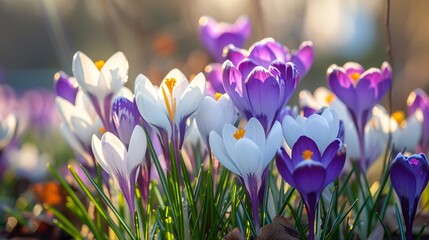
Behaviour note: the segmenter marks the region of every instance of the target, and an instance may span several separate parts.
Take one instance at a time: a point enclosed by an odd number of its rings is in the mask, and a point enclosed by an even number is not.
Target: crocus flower
[[[207,92],[208,95],[215,97],[216,93],[221,93],[221,94],[225,93],[225,90],[223,86],[222,69],[222,64],[218,63],[213,63],[208,65],[207,65],[204,70],[206,77],[208,81]]]
[[[141,115],[159,136],[162,142],[165,156],[169,156],[169,143],[172,143],[173,148],[176,152],[176,161],[180,170],[180,165],[178,153],[182,146],[187,127],[187,121],[198,109],[205,95],[205,85],[206,81],[204,75],[200,72],[190,83],[179,69],[173,69],[167,75],[157,90],[148,78],[141,74],[136,78],[135,85],[136,104]]]
[[[275,60],[267,66],[259,66],[250,59],[245,59],[236,66],[232,62],[227,60],[223,65],[223,84],[226,91],[241,114],[247,119],[254,117],[259,120],[267,133],[275,122],[280,112],[286,104],[296,87],[299,76],[298,72],[294,65],[290,63],[285,63]]]
[[[134,103],[125,97],[118,97],[114,99],[112,106],[112,120],[114,131],[118,137],[123,143],[125,146],[129,146],[130,141],[132,133],[136,125],[140,125],[141,116],[138,110],[135,106]]]
[[[381,69],[372,68],[366,71],[364,71],[363,67],[356,63],[350,62],[341,67],[332,64],[327,71],[328,81],[331,89],[335,94],[347,107],[357,131],[361,155],[360,165],[365,172],[367,168],[367,162],[364,158],[366,152],[364,136],[365,126],[369,118],[372,108],[381,101],[391,85],[392,73],[390,66],[387,62],[383,63]]]
[[[219,134],[221,134],[223,127],[226,123],[233,124],[237,121],[238,117],[238,113],[233,104],[233,103],[227,94],[223,94],[217,93],[215,99],[209,96],[205,97],[198,111],[196,112],[195,119],[199,132],[210,152],[209,135],[211,131],[215,131]]]
[[[423,116],[422,123],[422,132],[421,137],[419,141],[418,148],[417,150],[424,153],[428,153],[429,149],[429,98],[426,94],[422,89],[417,89],[411,92],[407,100],[408,110],[409,115],[413,115],[417,111],[421,111]]]
[[[390,177],[392,185],[400,201],[402,212],[405,222],[407,239],[412,240],[412,231],[413,223],[420,197],[428,182],[428,163],[424,154],[414,154],[408,157],[403,155],[402,153],[399,153],[392,162],[390,170]]]
[[[223,62],[223,50],[227,45],[232,44],[237,47],[242,47],[251,34],[251,25],[249,20],[246,16],[242,16],[238,18],[234,24],[230,24],[225,22],[218,22],[212,18],[208,16],[202,16],[199,20],[200,37],[204,45],[210,53],[214,59],[218,62]]]
[[[345,151],[342,150],[342,140],[336,139],[329,144],[324,151],[320,151],[318,145],[310,138],[306,136],[301,136],[295,143],[292,148],[291,156],[290,157],[283,147],[278,152],[276,156],[276,163],[280,174],[284,180],[299,192],[304,203],[307,211],[309,223],[309,240],[314,239],[314,225],[315,215],[317,208],[318,201],[323,190],[338,177],[344,166],[345,162]]]
[[[235,46],[231,45],[225,49],[226,59],[230,60],[236,67],[241,61],[247,58],[251,59],[256,65],[260,65],[267,69],[275,60],[284,63],[293,63],[296,67],[299,73],[299,79],[302,79],[308,72],[314,60],[314,51],[312,42],[308,41],[302,43],[298,50],[290,50],[278,42],[271,38],[267,38],[255,43],[247,50],[241,49]]]
[[[295,119],[290,116],[286,116],[283,120],[282,124],[283,132],[284,137],[287,143],[290,147],[294,146],[296,142],[300,137],[304,135],[310,137],[316,143],[318,147],[320,152],[323,152],[329,144],[337,138],[338,138],[340,131],[340,122],[338,117],[335,111],[329,108],[325,108],[321,114],[311,114],[308,118],[298,115]]]
[[[255,118],[251,118],[247,123],[243,129],[238,129],[230,124],[225,124],[221,136],[215,131],[211,132],[209,138],[210,145],[214,155],[221,163],[225,167],[239,176],[247,191],[251,204],[255,227],[259,229],[258,207],[259,203],[258,192],[261,191],[263,182],[262,181],[263,173],[281,145],[282,141],[281,126],[279,122],[275,122],[269,133],[266,133],[261,123]]]
[[[97,136],[93,135],[92,140],[92,147],[96,160],[100,165],[113,179],[116,185],[123,194],[127,202],[132,217],[134,217],[134,211],[135,207],[134,203],[135,195],[135,183],[142,164],[144,164],[144,158],[147,146],[146,135],[142,127],[136,125],[131,136],[130,143],[128,149],[112,132],[106,132],[100,140]]]
[[[55,103],[58,111],[63,122],[61,123],[60,128],[61,133],[67,142],[77,153],[83,157],[82,159],[86,160],[83,164],[87,166],[94,166],[94,160],[92,156],[91,143],[92,135],[96,134],[101,137],[101,136],[105,131],[102,123],[88,99],[81,90],[76,95],[76,101],[75,105],[60,97],[56,97]]]
[[[67,74],[61,71],[54,74],[54,88],[57,96],[59,96],[67,100],[73,104],[75,103],[76,96],[78,91],[78,85],[77,80],[73,77],[68,76]]]
[[[111,104],[114,97],[122,88],[128,77],[128,62],[123,53],[118,51],[105,62],[101,60],[94,63],[91,59],[81,52],[77,52],[74,56],[73,61],[73,65],[72,67],[74,76],[79,84],[79,86],[88,96],[92,103],[95,110],[99,116],[103,123],[103,124],[107,131],[113,131],[111,123]]]

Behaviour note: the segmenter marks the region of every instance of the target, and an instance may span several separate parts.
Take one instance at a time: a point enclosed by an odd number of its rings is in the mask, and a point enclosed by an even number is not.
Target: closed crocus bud
[[[233,104],[233,103],[227,94],[223,94],[217,93],[215,99],[209,96],[205,97],[199,109],[196,113],[195,118],[197,125],[199,131],[207,147],[210,149],[209,144],[209,136],[211,131],[214,131],[221,135],[223,127],[226,123],[233,124],[237,121],[238,117],[238,113]]]
[[[412,227],[420,197],[428,182],[428,163],[425,154],[415,154],[408,157],[403,155],[402,153],[399,153],[392,162],[390,170],[390,177],[392,185],[400,201],[402,212],[405,222],[407,239],[412,240]]]
[[[422,117],[421,121],[422,125],[422,132],[420,140],[419,138],[418,148],[417,150],[428,154],[429,148],[429,98],[425,92],[421,89],[416,89],[411,92],[407,100],[408,110],[409,115],[413,115],[416,111],[421,111]]]
[[[251,25],[249,19],[245,16],[240,16],[234,24],[230,24],[225,22],[218,22],[214,19],[208,16],[204,16],[199,19],[200,35],[201,41],[210,53],[214,59],[218,62],[223,62],[223,50],[227,45],[231,44],[238,47],[242,47],[243,45],[249,37],[251,32]]]

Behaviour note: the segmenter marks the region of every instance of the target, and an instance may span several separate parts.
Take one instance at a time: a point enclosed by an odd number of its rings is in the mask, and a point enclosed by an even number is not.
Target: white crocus
[[[228,123],[224,125],[221,136],[215,131],[211,131],[209,138],[210,145],[214,155],[227,169],[243,178],[244,181],[249,192],[253,192],[251,188],[258,190],[261,186],[262,176],[264,170],[268,165],[281,145],[283,137],[280,123],[276,121],[269,133],[266,135],[261,123],[255,118],[251,118],[244,128],[245,129],[238,129],[233,125]],[[257,186],[249,186],[249,179],[256,179]]]
[[[15,114],[13,113],[9,113],[4,119],[0,119],[0,150],[1,150],[7,146],[10,142],[15,134],[17,126],[17,118]]]
[[[209,146],[209,135],[211,131],[214,131],[221,135],[221,133],[224,125],[228,123],[233,124],[237,121],[238,117],[238,113],[233,103],[228,94],[221,94],[217,93],[215,99],[210,96],[206,96],[201,104],[199,109],[196,114],[195,118],[199,132],[204,140],[208,148]]]
[[[75,151],[86,159],[89,166],[93,166],[93,162],[90,152],[92,135],[97,134],[99,137],[104,132],[102,123],[89,101],[81,91],[79,91],[76,97],[76,104],[74,105],[68,101],[60,97],[56,97],[56,103],[57,111],[59,112],[63,122],[60,127],[61,133],[68,143]]]
[[[418,145],[422,132],[422,125],[423,117],[422,113],[419,109],[413,114],[406,119],[404,113],[400,111],[396,111],[390,116],[382,105],[376,105],[373,110],[373,116],[377,116],[380,122],[381,127],[384,133],[387,134],[392,133],[392,143],[394,150],[403,152],[404,148],[407,151],[414,151]]]
[[[113,179],[116,185],[124,195],[129,207],[131,215],[134,215],[135,184],[140,167],[143,167],[145,163],[144,160],[147,144],[146,135],[142,127],[136,126],[133,131],[128,149],[124,145],[114,134],[107,132],[102,136],[101,140],[94,134],[92,138],[92,150],[97,161],[100,165]]]
[[[180,148],[183,143],[183,140],[187,126],[187,121],[189,117],[197,111],[205,95],[205,87],[206,81],[204,75],[200,72],[190,83],[179,69],[172,69],[167,75],[162,82],[159,88],[156,88],[147,77],[141,74],[136,78],[135,85],[136,104],[141,115],[161,137],[166,136],[168,141],[177,141]]]
[[[312,114],[307,118],[299,115],[295,119],[290,116],[286,116],[283,120],[282,124],[283,130],[283,134],[287,143],[289,147],[292,147],[301,136],[306,136],[314,140],[318,147],[320,152],[324,152],[327,146],[335,140],[338,136],[340,128],[340,124],[338,116],[336,112],[332,109],[326,107],[321,114]]]
[[[76,79],[80,87],[88,96],[94,106],[95,109],[99,115],[105,126],[109,128],[111,104],[113,98],[121,89],[128,78],[128,62],[123,53],[119,51],[109,58],[106,62],[102,61],[93,62],[88,56],[81,52],[78,52],[74,55],[72,68],[74,76]]]

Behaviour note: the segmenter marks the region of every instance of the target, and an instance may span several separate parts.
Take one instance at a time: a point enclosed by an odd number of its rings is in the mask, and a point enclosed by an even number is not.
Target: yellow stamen
[[[98,70],[101,71],[101,70],[105,63],[105,61],[101,60],[97,60],[99,61],[95,61],[95,64]]]
[[[313,156],[313,152],[309,150],[305,150],[304,152],[303,150],[302,157],[304,160],[311,160],[312,156]]]
[[[335,95],[331,93],[327,95],[325,99],[328,104],[331,104],[334,99],[335,99]]]
[[[217,92],[215,95],[215,98],[217,102],[221,97],[222,95],[222,93]]]
[[[245,130],[243,129],[237,129],[235,133],[233,135],[236,140],[238,140],[244,137],[245,133]]]
[[[352,79],[354,83],[358,83],[357,82],[359,79],[361,75],[360,73],[351,73],[353,74],[349,74],[349,75]]]
[[[176,83],[177,82],[175,78],[170,78],[165,80],[165,84],[167,87],[171,96],[174,95],[172,94],[173,90],[173,89]]]
[[[405,115],[404,112],[400,111],[395,111],[394,114],[393,112],[391,117],[400,125],[405,119]]]
[[[106,133],[106,129],[104,127],[100,127],[102,128],[99,128],[99,132],[102,134]]]
[[[173,101],[173,105],[174,103],[173,108],[171,105],[167,95],[164,87],[162,87],[162,91],[165,103],[167,110],[169,116],[171,121],[175,120],[174,119],[174,116],[173,109],[175,113],[176,106],[175,105],[176,102],[174,98]]]

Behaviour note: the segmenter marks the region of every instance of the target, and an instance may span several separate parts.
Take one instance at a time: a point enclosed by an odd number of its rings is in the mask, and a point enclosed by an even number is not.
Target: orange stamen
[[[327,95],[325,99],[328,104],[331,104],[334,99],[335,99],[335,95],[331,93]]]
[[[405,119],[405,115],[404,112],[400,111],[395,111],[394,114],[393,112],[391,117],[400,125]]]
[[[217,92],[215,95],[215,98],[217,102],[221,97],[222,95],[222,93]]]
[[[95,61],[95,64],[98,70],[101,71],[101,70],[105,63],[105,61],[101,60],[97,60],[99,61]]]
[[[245,133],[245,130],[243,129],[237,129],[235,133],[233,135],[236,140],[238,140],[244,137]]]
[[[354,83],[358,83],[357,82],[359,79],[361,75],[360,73],[351,73],[353,74],[349,74],[349,75],[352,79]]]
[[[303,150],[302,157],[304,160],[311,160],[312,157],[314,153],[313,152],[309,150],[305,150],[304,152]]]

